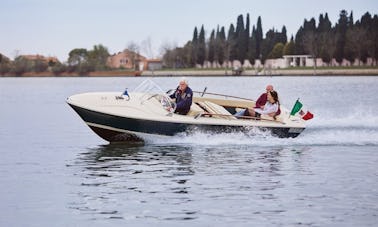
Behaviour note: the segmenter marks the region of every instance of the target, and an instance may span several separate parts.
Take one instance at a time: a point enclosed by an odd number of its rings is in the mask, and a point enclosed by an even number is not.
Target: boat
[[[105,140],[111,142],[143,141],[148,136],[172,136],[182,133],[189,133],[198,131],[215,133],[242,132],[247,133],[253,129],[257,129],[271,134],[278,137],[297,137],[305,128],[305,122],[300,117],[294,116],[290,116],[290,112],[286,108],[281,105],[281,114],[275,119],[269,116],[262,115],[260,118],[250,117],[242,117],[238,118],[233,115],[238,110],[249,107],[254,106],[255,102],[249,99],[227,95],[211,93],[205,91],[199,92],[193,91],[193,102],[190,110],[187,115],[181,115],[174,113],[175,104],[163,90],[155,83],[151,79],[147,79],[131,92],[126,91],[122,92],[95,92],[76,94],[67,98],[67,102],[89,127],[99,136]]]

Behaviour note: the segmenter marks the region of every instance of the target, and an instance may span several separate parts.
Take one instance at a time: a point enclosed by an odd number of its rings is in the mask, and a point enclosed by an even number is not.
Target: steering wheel
[[[175,110],[177,106],[176,103],[169,101],[168,98],[164,97],[162,97],[161,101],[160,101],[164,109],[168,110],[170,113],[174,113]]]

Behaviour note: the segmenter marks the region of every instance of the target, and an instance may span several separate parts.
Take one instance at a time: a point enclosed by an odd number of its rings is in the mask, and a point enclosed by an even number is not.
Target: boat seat
[[[202,102],[198,102],[198,104],[208,112],[215,115],[212,116],[218,118],[232,119],[236,119],[236,117],[235,117],[222,106],[219,105],[212,102],[206,101]],[[222,116],[219,116],[220,115]]]
[[[189,116],[195,116],[199,114],[200,113],[204,113],[204,110],[199,106],[195,103],[193,102],[188,113],[186,114]]]

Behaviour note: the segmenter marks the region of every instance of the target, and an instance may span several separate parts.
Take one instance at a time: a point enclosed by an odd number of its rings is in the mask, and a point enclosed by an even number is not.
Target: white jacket
[[[259,113],[260,114],[264,114],[266,115],[277,112],[278,110],[278,103],[275,103],[273,104],[269,102],[266,102],[266,103],[263,109],[259,108],[254,108],[255,112]]]

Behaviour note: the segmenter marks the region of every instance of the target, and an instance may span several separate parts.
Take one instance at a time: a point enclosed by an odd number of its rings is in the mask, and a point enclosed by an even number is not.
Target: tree
[[[172,68],[174,67],[174,57],[171,57],[174,55],[173,52],[174,47],[169,43],[163,43],[160,48],[163,55],[162,59],[164,64],[164,66]]]
[[[305,51],[304,50],[303,43],[304,29],[302,25],[297,32],[295,38],[295,54],[299,55],[304,54]]]
[[[232,61],[236,59],[237,57],[237,42],[235,28],[233,24],[231,24],[229,28],[227,39],[227,50],[226,54],[227,58],[228,61]]]
[[[269,59],[273,59],[282,58],[283,54],[284,46],[284,44],[279,42],[280,43],[276,43],[273,49],[269,54],[268,57]]]
[[[348,26],[348,21],[347,12],[344,10],[343,9],[340,13],[338,23],[337,23],[335,28],[336,30],[336,46],[335,59],[340,65],[344,57],[344,50],[346,39],[346,34]]]
[[[262,56],[261,60],[264,64],[265,61],[268,57],[269,53],[272,51],[274,46],[276,42],[276,33],[273,27],[273,29],[268,30],[267,34],[266,32],[266,37],[263,41],[261,51],[261,56]]]
[[[88,52],[86,49],[82,48],[76,48],[69,52],[68,65],[68,69],[66,69],[70,72],[76,72],[80,74],[80,75],[84,75],[91,71],[92,70],[88,62]]]
[[[131,62],[132,67],[135,71],[136,70],[139,62],[139,45],[134,42],[129,42],[127,46],[127,50],[129,54],[129,58]]]
[[[99,71],[104,70],[108,67],[106,66],[107,60],[110,55],[107,48],[100,44],[99,45],[95,45],[93,48],[93,50],[88,51],[88,61],[91,67],[95,69],[93,70]]]
[[[291,37],[291,40],[285,44],[283,51],[283,55],[294,55],[295,53],[295,45],[293,37]]]
[[[58,75],[66,71],[67,70],[67,66],[59,62],[57,62],[51,69],[54,74],[54,75]]]
[[[247,55],[248,59],[253,66],[255,63],[256,55],[256,31],[255,26],[253,26],[252,31],[251,37],[249,39],[248,47],[248,51]]]
[[[187,42],[187,44],[185,44],[183,49],[182,52],[182,56],[181,56],[183,64],[183,67],[190,67],[194,66],[192,64],[191,54],[192,46],[192,44],[191,41]]]
[[[279,43],[286,44],[287,42],[287,36],[286,32],[287,34],[286,28],[287,27],[283,26],[281,31],[282,32],[277,34],[276,42]]]
[[[192,41],[191,46],[192,47],[191,50],[191,61],[192,59],[191,65],[194,66],[197,62],[198,45],[198,31],[196,26],[194,29]]]
[[[218,64],[223,65],[225,59],[226,51],[226,45],[227,47],[226,40],[225,31],[224,27],[221,27],[221,30],[217,29],[216,42],[215,55],[215,59],[220,63]]]
[[[215,32],[216,31],[212,30],[209,41],[208,54],[208,58],[207,56],[208,61],[212,63],[213,61],[214,63],[215,57],[216,42],[215,39]]]
[[[356,27],[357,26],[367,31],[364,42],[366,46],[365,50],[363,50],[361,55],[361,59],[364,63],[367,61],[367,57],[371,57],[374,59],[375,65],[378,57],[378,16],[376,15],[375,14],[373,18],[368,12],[361,17],[361,21],[360,23],[356,23]]]
[[[87,60],[88,54],[87,50],[83,48],[78,48],[71,50],[69,53],[68,64],[71,66],[77,66],[81,64],[82,63]]]
[[[248,57],[249,52],[250,44],[249,44],[251,40],[250,39],[250,18],[248,13],[246,19],[246,24],[244,34],[244,40],[243,38],[244,43],[243,46],[245,47],[244,52],[244,59],[242,60],[248,59],[249,61],[249,55]]]
[[[5,74],[11,71],[12,67],[12,64],[10,60],[8,60],[10,59],[4,56],[5,55],[0,54],[0,74],[4,75]]]
[[[378,20],[378,16],[376,15],[375,14],[372,20],[372,28],[373,28],[371,32],[370,40],[371,46],[368,51],[370,56],[375,60],[375,65],[377,65],[378,55]]]
[[[34,60],[32,64],[33,64],[34,71],[37,73],[44,72],[46,71],[48,67],[48,64],[44,59],[38,58],[35,60]]]
[[[197,64],[203,65],[204,62],[206,57],[206,51],[205,34],[204,27],[202,24],[198,39],[198,45],[197,60]]]
[[[327,63],[328,64],[330,63],[334,53],[335,47],[335,42],[334,33],[332,30],[332,25],[328,17],[328,13],[324,14],[326,15],[320,14],[319,19],[319,23],[317,28],[316,31],[318,35],[318,40],[317,44],[319,48],[319,57],[321,57],[323,62]]]
[[[27,59],[21,56],[17,56],[19,57],[16,57],[13,63],[13,67],[10,71],[16,74],[16,76],[20,76],[26,72],[28,72],[32,71],[33,67],[33,63]]]
[[[259,15],[257,22],[256,33],[256,54],[255,58],[258,59],[256,58],[260,59],[261,57],[261,49],[263,38],[263,34],[261,18]]]
[[[244,23],[243,16],[241,15],[239,15],[237,21],[237,25],[235,34],[236,38],[236,59],[240,61],[241,63],[246,59],[246,55],[248,47],[248,36],[246,36],[246,31],[244,27]]]
[[[319,22],[317,30],[319,32],[330,32],[332,28],[332,25],[328,17],[328,16],[327,12],[324,17],[323,14],[320,14],[319,18]]]

